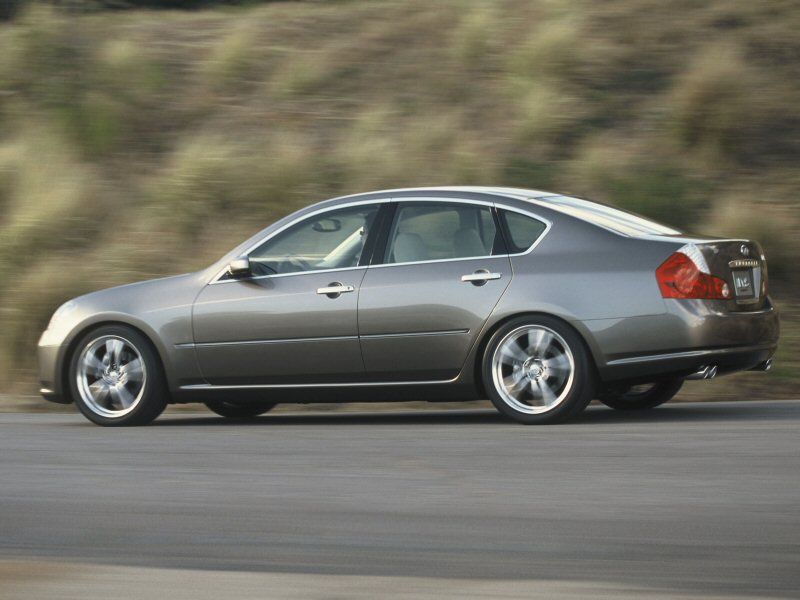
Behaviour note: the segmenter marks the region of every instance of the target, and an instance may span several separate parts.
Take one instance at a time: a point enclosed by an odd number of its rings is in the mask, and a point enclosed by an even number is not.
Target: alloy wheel
[[[105,335],[90,342],[81,353],[76,374],[78,391],[87,407],[93,412],[103,417],[110,418],[122,417],[135,409],[142,399],[145,388],[147,376],[145,363],[139,350],[127,339],[114,335]]]
[[[569,346],[562,336],[548,327],[541,325],[525,325],[512,330],[499,342],[492,359],[492,375],[494,384],[503,401],[517,411],[528,414],[540,414],[551,410],[560,404],[568,395],[573,385],[575,369],[575,359]]]

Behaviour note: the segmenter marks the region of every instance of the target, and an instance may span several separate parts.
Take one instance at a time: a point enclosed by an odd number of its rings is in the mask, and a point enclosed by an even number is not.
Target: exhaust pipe
[[[772,369],[773,364],[773,360],[774,359],[770,358],[755,366],[750,369],[752,371],[766,372]]]
[[[713,379],[717,375],[717,371],[718,367],[715,365],[710,365],[701,367],[695,372],[686,377],[687,380],[704,380]]]

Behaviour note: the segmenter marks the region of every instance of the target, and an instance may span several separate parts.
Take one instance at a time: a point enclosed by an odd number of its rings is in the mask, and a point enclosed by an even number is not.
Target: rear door
[[[358,315],[359,332],[367,379],[374,381],[430,381],[451,379],[457,376],[479,332],[512,279],[511,264],[505,248],[494,207],[490,203],[429,199],[404,199],[397,202],[382,254],[369,268],[361,285]]]

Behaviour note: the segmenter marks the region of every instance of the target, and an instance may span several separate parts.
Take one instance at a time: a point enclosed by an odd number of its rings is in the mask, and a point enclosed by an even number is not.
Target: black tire
[[[88,332],[79,341],[69,361],[69,388],[73,399],[80,412],[93,423],[104,426],[135,426],[149,424],[164,411],[169,399],[169,393],[160,359],[150,341],[138,331],[123,325],[106,325]],[[105,411],[96,403],[91,401],[85,390],[86,386],[79,383],[79,370],[82,366],[86,352],[94,345],[99,343],[102,348],[102,340],[107,338],[122,340],[135,350],[143,366],[141,385],[131,408],[117,411],[121,414],[115,415],[113,408]],[[120,369],[129,365],[120,365]],[[80,388],[84,388],[83,394]]]
[[[482,373],[484,384],[490,399],[499,412],[523,424],[550,424],[564,421],[582,412],[594,396],[596,379],[594,366],[581,336],[561,320],[545,315],[515,318],[501,327],[491,336],[483,356]],[[538,349],[532,352],[524,351],[530,356],[518,366],[511,366],[503,361],[500,347],[507,348],[514,342],[514,336],[522,336],[526,331],[530,333],[543,331],[545,335],[556,333],[553,337],[565,360],[572,359],[569,368],[571,375],[557,386],[554,404],[548,408],[545,400],[537,407],[535,398],[531,398],[529,405],[520,400],[515,400],[500,381],[505,369],[513,369],[510,376],[519,378],[521,370],[532,375],[522,375],[523,391],[527,385],[536,386],[550,382],[553,386],[558,380],[546,369],[533,374],[536,365],[527,363],[547,362],[558,356],[558,352],[548,353],[547,347],[541,357]],[[498,366],[496,360],[504,363]]]
[[[638,390],[636,386],[628,386],[624,388],[607,390],[598,396],[598,400],[609,407],[618,410],[643,410],[655,408],[673,398],[681,388],[684,382],[683,377],[655,382],[644,390]]]
[[[203,402],[211,411],[223,417],[235,419],[247,419],[259,416],[271,410],[277,404],[271,403],[239,403],[221,400]]]

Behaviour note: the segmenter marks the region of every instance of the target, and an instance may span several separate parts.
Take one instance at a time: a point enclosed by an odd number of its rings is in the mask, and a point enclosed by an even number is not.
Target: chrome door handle
[[[471,274],[461,275],[461,282],[469,282],[477,286],[484,285],[487,281],[500,279],[503,275],[500,273],[490,272],[485,269],[480,269]]]
[[[316,293],[320,295],[326,295],[330,298],[337,298],[343,293],[349,293],[355,290],[354,286],[350,285],[345,285],[339,282],[332,282],[327,286],[318,288]]]

